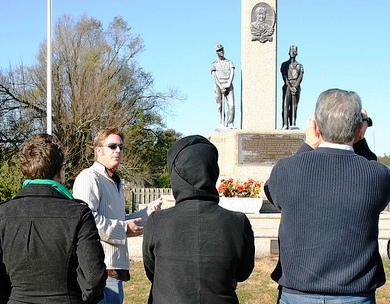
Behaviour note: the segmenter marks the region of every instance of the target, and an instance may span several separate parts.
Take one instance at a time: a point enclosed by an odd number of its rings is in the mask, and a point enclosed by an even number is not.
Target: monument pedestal
[[[269,177],[272,167],[279,159],[293,155],[299,148],[305,140],[305,132],[300,130],[294,130],[282,131],[278,130],[270,131],[242,130],[232,130],[227,132],[214,132],[209,136],[209,140],[217,147],[219,154],[220,179],[225,179],[229,178],[238,179],[242,181],[252,178],[261,182],[265,182]]]

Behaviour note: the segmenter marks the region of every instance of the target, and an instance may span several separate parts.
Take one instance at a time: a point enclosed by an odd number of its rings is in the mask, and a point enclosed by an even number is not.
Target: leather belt
[[[107,269],[107,273],[109,277],[115,278],[122,281],[126,281],[130,280],[130,274],[128,270],[116,269]]]

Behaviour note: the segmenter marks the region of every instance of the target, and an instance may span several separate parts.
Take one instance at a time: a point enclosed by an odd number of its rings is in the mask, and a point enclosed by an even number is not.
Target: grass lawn
[[[239,283],[236,291],[241,304],[275,304],[277,297],[277,284],[270,279],[270,274],[275,267],[276,259],[270,258],[256,259],[255,268],[249,279],[242,283]],[[150,284],[145,275],[142,261],[131,261],[131,281],[124,283],[125,295],[125,304],[143,304],[147,302]],[[387,280],[386,284],[377,290],[376,294],[377,300],[377,304],[390,304],[390,259],[383,259]]]

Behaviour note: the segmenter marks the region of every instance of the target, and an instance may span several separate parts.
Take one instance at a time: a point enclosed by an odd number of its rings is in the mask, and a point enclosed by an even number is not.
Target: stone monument
[[[261,2],[250,0],[246,0],[242,2],[241,49],[241,73],[242,77],[241,90],[241,129],[234,129],[229,131],[212,133],[209,138],[216,146],[219,152],[220,179],[233,178],[243,181],[250,178],[263,182],[267,180],[274,164],[281,158],[289,156],[295,153],[305,139],[305,132],[297,130],[276,130],[276,107],[277,103],[276,84],[277,73],[276,60],[276,35],[277,31],[276,12],[277,0],[265,0]]]

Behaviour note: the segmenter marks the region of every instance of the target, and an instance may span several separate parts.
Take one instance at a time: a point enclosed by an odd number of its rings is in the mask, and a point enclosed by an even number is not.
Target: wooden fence
[[[130,201],[126,200],[129,202],[128,210],[134,212],[134,211],[138,211],[138,208],[139,204],[146,204],[152,201],[157,199],[163,195],[172,195],[172,189],[170,188],[133,188],[135,189],[130,189],[130,193],[129,197]]]

